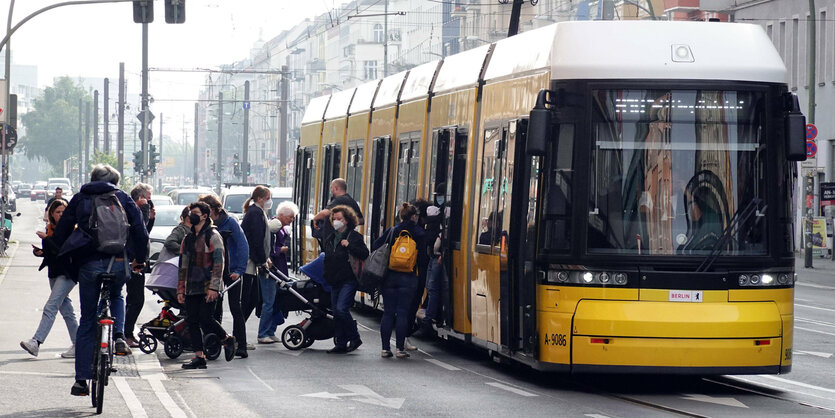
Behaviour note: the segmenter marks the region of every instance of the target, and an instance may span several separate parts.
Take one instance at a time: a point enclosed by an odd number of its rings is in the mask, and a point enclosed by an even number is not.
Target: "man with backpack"
[[[90,182],[82,186],[80,192],[74,195],[59,222],[54,233],[54,242],[61,248],[59,255],[68,255],[72,261],[70,267],[79,284],[81,315],[76,341],[75,374],[76,381],[70,390],[73,396],[89,396],[89,389],[86,381],[92,378],[92,361],[96,328],[95,320],[101,284],[99,274],[108,272],[114,274],[110,290],[113,317],[124,315],[124,301],[121,290],[129,277],[130,270],[141,271],[148,252],[148,236],[139,208],[127,194],[117,188],[120,180],[120,172],[107,164],[96,164],[91,171]],[[123,339],[124,335],[119,334],[118,330],[114,334],[115,339]]]

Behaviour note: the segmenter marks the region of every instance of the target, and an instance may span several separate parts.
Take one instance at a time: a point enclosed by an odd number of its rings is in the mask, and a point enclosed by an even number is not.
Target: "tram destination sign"
[[[820,185],[820,204],[821,208],[825,208],[827,206],[835,206],[835,182],[821,182]]]

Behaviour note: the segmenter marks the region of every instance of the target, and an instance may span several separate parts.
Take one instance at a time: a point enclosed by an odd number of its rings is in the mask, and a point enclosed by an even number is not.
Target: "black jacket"
[[[53,237],[47,237],[42,239],[42,244],[43,260],[38,270],[41,270],[47,267],[47,276],[50,278],[54,278],[65,275],[75,281],[68,267],[70,261],[68,256],[58,256],[60,248],[56,244]]]
[[[268,233],[268,228],[264,212],[259,206],[252,204],[247,209],[241,224],[244,234],[249,245],[249,258],[254,264],[259,265],[266,263],[268,256],[263,244],[265,235]]]
[[[349,261],[349,253],[358,259],[364,260],[369,256],[369,251],[361,234],[351,229],[346,238],[349,246],[345,247],[334,241],[337,235],[336,230],[327,235],[322,241],[325,255],[324,264],[324,277],[326,282],[333,287],[338,287],[346,283],[357,279],[354,274]]]
[[[392,232],[390,244],[394,243],[402,230],[407,230],[415,241],[417,253],[417,258],[415,266],[419,277],[424,280],[426,274],[429,258],[427,251],[426,234],[425,230],[408,219],[384,231],[380,237],[372,243],[372,251],[377,249],[385,243],[389,236],[389,233]]]

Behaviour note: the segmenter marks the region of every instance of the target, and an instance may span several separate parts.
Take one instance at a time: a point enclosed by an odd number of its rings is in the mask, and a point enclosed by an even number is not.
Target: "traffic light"
[[[210,170],[213,172],[217,171],[216,170],[216,163],[211,163]]]
[[[233,163],[233,172],[234,176],[240,176],[241,172],[241,168],[240,163],[241,162],[235,161]]]
[[[154,19],[153,10],[153,0],[133,0],[133,19],[135,23],[152,23]]]
[[[156,148],[155,144],[150,144],[149,155],[149,171],[153,173],[156,171],[156,166],[160,161],[160,153],[156,152]]]
[[[245,164],[245,174],[246,176],[250,176],[251,172],[251,163],[247,162]]]
[[[166,23],[180,24],[185,22],[185,0],[165,0],[165,19]]]
[[[133,153],[134,159],[133,158],[134,166],[134,172],[138,173],[142,171],[144,165],[143,162],[143,154],[141,150]]]

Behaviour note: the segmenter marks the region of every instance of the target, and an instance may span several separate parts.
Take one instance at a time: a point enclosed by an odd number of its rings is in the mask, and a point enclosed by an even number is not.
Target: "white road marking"
[[[146,379],[162,404],[172,417],[177,418],[186,418],[186,414],[174,401],[167,392],[160,379],[152,378]]]
[[[754,379],[740,377],[738,376],[728,376],[729,379],[735,380],[780,391],[790,392],[796,394],[803,395],[815,398],[823,399],[827,401],[831,401],[832,396],[823,396],[810,393],[799,390],[793,389],[784,385],[771,384]],[[813,406],[830,411],[835,411],[834,409],[818,404]],[[758,391],[754,391],[755,393],[764,394]],[[758,377],[766,377],[762,375]],[[765,396],[771,396],[770,394]]]
[[[178,398],[185,408],[188,413],[192,418],[196,418],[197,417],[195,413],[189,408],[184,398],[178,391],[174,391],[174,393]]]
[[[835,312],[835,309],[831,309],[827,308],[813,306],[809,305],[799,304],[795,303],[795,306],[800,307],[811,309],[828,311],[829,312]]]
[[[328,399],[340,399],[343,397],[353,397],[355,401],[395,409],[400,409],[405,400],[404,398],[386,398],[363,385],[338,385],[343,389],[350,391],[345,393],[337,393],[321,392],[301,395],[301,396]]]
[[[247,370],[261,383],[271,391],[274,391],[274,389],[266,383],[266,382],[256,375],[256,374],[252,369],[251,367],[247,367]]]
[[[611,418],[607,416],[600,414],[584,414],[584,416],[592,418]]]
[[[683,399],[696,401],[710,403],[721,405],[748,409],[749,407],[734,398],[730,397],[712,397],[707,395],[701,394],[686,394],[680,397]]]
[[[427,359],[425,360],[429,362],[450,371],[456,371],[461,370],[460,368],[453,366],[435,359]]]
[[[768,375],[759,375],[761,377],[773,380],[780,382],[797,386],[809,389],[817,390],[823,392],[835,394],[835,389],[831,389],[800,382]]]
[[[514,393],[522,396],[529,397],[537,397],[538,395],[507,385],[501,383],[495,382],[487,382],[484,384],[494,387]]]
[[[7,262],[3,269],[0,273],[0,286],[5,278],[7,272],[10,267],[16,253],[20,245],[16,241],[14,244],[10,243],[8,248],[11,248],[11,250],[7,252]]]
[[[796,354],[803,354],[810,355],[827,359],[832,357],[834,355],[831,353],[816,352],[810,351],[794,350],[793,353]]]
[[[832,333],[806,328],[796,326],[793,328],[809,332],[818,333],[831,336],[835,336],[835,333]]]
[[[835,328],[835,323],[833,323],[811,319],[805,318],[796,318],[797,322],[802,322],[819,325],[829,327]]]
[[[127,405],[132,416],[136,418],[147,418],[148,416],[141,403],[132,390],[124,377],[111,377],[112,381],[114,382],[122,397]]]
[[[6,371],[0,370],[0,374],[21,375],[45,376],[50,377],[65,377],[68,375],[65,373],[51,373],[37,372],[15,371]]]
[[[805,283],[798,281],[799,282],[795,283],[796,286],[800,286],[816,288],[832,290],[835,290],[835,287],[816,284],[809,283]]]

